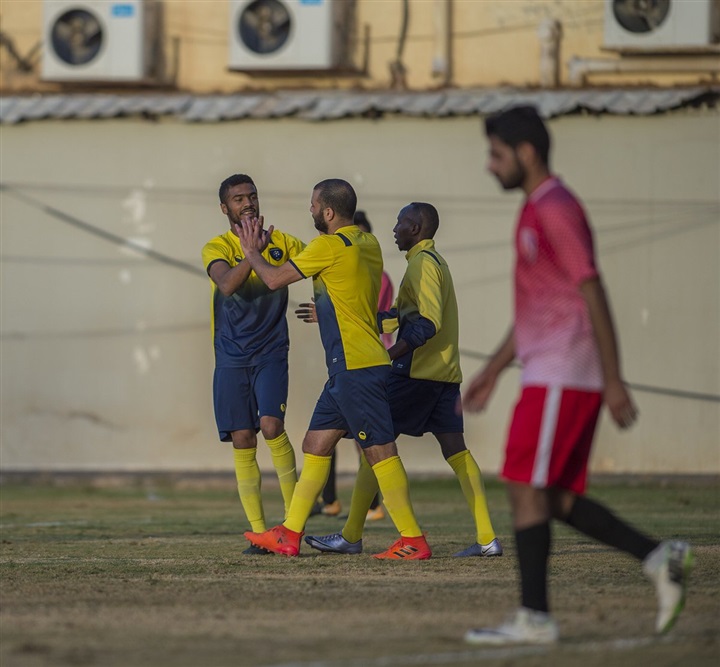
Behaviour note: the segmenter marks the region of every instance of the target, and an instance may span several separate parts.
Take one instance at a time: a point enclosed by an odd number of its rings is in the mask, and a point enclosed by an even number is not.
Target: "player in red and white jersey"
[[[474,644],[552,643],[558,640],[558,628],[548,608],[547,569],[551,543],[551,520],[557,519],[593,538],[621,550],[642,561],[645,573],[655,582],[659,605],[655,628],[660,634],[670,630],[682,608],[693,555],[685,542],[657,541],[635,530],[603,506],[585,496],[588,460],[599,413],[604,402],[617,426],[627,429],[637,418],[637,409],[622,379],[616,336],[609,307],[594,257],[592,234],[581,204],[549,169],[550,136],[534,107],[515,107],[485,120],[490,147],[488,169],[506,190],[521,188],[526,195],[515,233],[515,316],[510,332],[466,391],[463,405],[474,412],[485,408],[501,372],[517,357],[522,365],[521,393],[510,425],[502,474],[508,485],[521,581],[521,606],[508,622],[496,628],[470,630],[465,640]]]
[[[529,195],[520,215],[516,233],[515,302],[515,318],[514,333],[517,356],[523,367],[522,385],[554,385],[600,391],[604,385],[597,345],[585,300],[579,288],[586,281],[592,281],[599,277],[594,258],[592,234],[580,203],[557,177],[549,177]]]

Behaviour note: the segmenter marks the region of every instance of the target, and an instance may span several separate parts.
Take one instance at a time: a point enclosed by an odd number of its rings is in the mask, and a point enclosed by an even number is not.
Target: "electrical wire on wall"
[[[18,188],[11,185],[0,183],[0,192],[44,213],[50,217],[67,224],[81,231],[122,248],[128,248],[141,255],[164,266],[183,271],[207,280],[207,274],[198,266],[145,247],[119,235],[112,233],[60,210],[22,192]],[[633,383],[627,385],[636,391],[663,395],[681,399],[701,401],[720,402],[720,395]],[[462,356],[478,360],[487,360],[492,355],[466,349],[459,349]],[[118,332],[83,332],[83,335],[95,336],[102,335],[116,335],[120,333],[137,333],[135,329]],[[178,327],[160,327],[164,331],[177,331]],[[508,274],[504,273],[494,278],[506,279]],[[191,328],[207,327],[203,324]],[[291,303],[291,307],[297,307],[297,303]],[[187,325],[181,330],[187,330]]]

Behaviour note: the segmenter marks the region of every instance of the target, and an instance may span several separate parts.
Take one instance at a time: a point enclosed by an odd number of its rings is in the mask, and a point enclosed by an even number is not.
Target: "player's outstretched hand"
[[[621,429],[629,428],[636,420],[638,416],[638,411],[629,392],[621,380],[612,381],[607,383],[604,392],[604,400],[613,419]]]
[[[297,309],[294,311],[297,318],[307,323],[316,323],[318,322],[315,304],[311,302],[312,303],[300,303]]]

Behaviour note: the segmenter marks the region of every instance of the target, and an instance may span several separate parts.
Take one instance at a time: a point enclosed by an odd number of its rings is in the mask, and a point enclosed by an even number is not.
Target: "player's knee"
[[[272,417],[261,417],[260,422],[260,427],[263,437],[267,440],[272,440],[282,435],[285,430],[284,422],[278,418]]]
[[[552,488],[548,490],[548,498],[550,510],[553,517],[558,520],[566,521],[571,512],[577,496],[573,493],[565,489],[556,488]]]
[[[244,449],[255,448],[257,445],[257,440],[256,433],[252,430],[239,430],[231,432],[231,435],[234,449]]]

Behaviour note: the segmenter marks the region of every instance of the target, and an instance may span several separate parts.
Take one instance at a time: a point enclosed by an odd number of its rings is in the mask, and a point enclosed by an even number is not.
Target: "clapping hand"
[[[266,231],[263,227],[264,223],[264,216],[257,218],[242,218],[241,224],[234,223],[234,227],[241,244],[243,251],[246,255],[250,252],[255,252],[262,253],[268,246],[274,227],[271,225]]]

